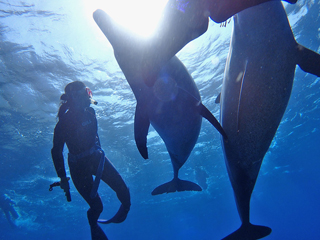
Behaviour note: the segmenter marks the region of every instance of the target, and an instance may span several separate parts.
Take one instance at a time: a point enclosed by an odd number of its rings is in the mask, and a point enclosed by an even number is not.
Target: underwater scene
[[[166,79],[167,74],[184,74],[181,83],[168,76],[169,82],[164,88],[158,81],[137,86],[136,82],[129,82],[130,77],[135,80],[140,78],[140,55],[148,56],[149,52],[137,47],[131,52],[137,42],[142,46],[152,36],[168,0],[148,1],[76,0],[60,1],[24,0],[1,0],[0,5],[0,144],[1,155],[0,168],[1,175],[0,198],[0,239],[51,240],[92,239],[87,217],[89,206],[69,180],[71,201],[67,201],[64,191],[58,186],[49,191],[50,185],[59,181],[51,156],[54,129],[58,121],[57,115],[65,86],[74,81],[81,81],[92,91],[93,99],[99,103],[92,106],[96,115],[101,147],[130,190],[131,207],[126,220],[120,223],[98,224],[110,240],[216,240],[224,238],[238,229],[241,224],[232,184],[238,176],[235,172],[239,170],[228,165],[228,141],[232,142],[225,117],[221,117],[222,108],[227,111],[228,98],[239,99],[245,94],[245,77],[250,76],[250,66],[246,60],[244,69],[236,80],[242,83],[239,97],[234,97],[230,91],[224,89],[224,78],[228,73],[225,69],[233,67],[233,62],[227,62],[229,52],[235,54],[238,50],[234,44],[239,43],[242,36],[233,34],[234,24],[241,23],[241,15],[229,19],[221,24],[210,20],[208,28],[202,35],[187,43],[161,71],[159,79]],[[285,113],[277,118],[280,124],[275,126],[276,132],[263,157],[257,160],[262,166],[255,169],[258,177],[249,181],[254,186],[250,203],[250,223],[267,227],[273,230],[262,239],[277,240],[287,239],[294,240],[320,239],[319,219],[320,181],[320,78],[313,71],[319,73],[320,63],[308,58],[310,68],[295,66],[291,96],[290,86],[286,89],[288,104],[282,102],[278,94],[258,95],[265,102],[272,102],[271,106],[258,112],[244,111],[244,100],[236,106],[238,112],[236,118],[239,133],[245,124],[247,133],[253,133],[258,124],[246,123],[240,120],[258,117],[266,125],[280,105]],[[299,0],[294,5],[282,1],[295,39],[300,45],[320,54],[320,2],[312,0]],[[177,139],[190,149],[191,153],[184,153],[186,160],[180,167],[179,178],[196,184],[202,188],[195,191],[155,190],[158,186],[173,180],[176,154],[169,154]],[[272,28],[281,24],[271,12],[265,15],[259,13],[248,21],[256,27],[250,32],[251,24],[244,24],[237,28],[241,32],[249,29],[245,39],[258,39],[259,32],[276,39],[284,32]],[[258,40],[258,44],[279,50],[263,52],[252,50],[257,61],[264,59],[274,68],[286,69],[285,64],[294,58],[294,54],[284,55],[281,50],[292,43],[284,41],[279,37],[278,43]],[[98,9],[102,9],[120,26],[140,37],[124,37],[124,42],[108,37],[101,24],[93,14]],[[148,152],[138,144],[140,127],[136,122],[139,118],[136,98],[148,105],[149,114],[160,113],[160,118],[154,117],[148,130],[146,147]],[[101,180],[98,190],[103,206],[102,219],[110,219],[117,213],[120,203],[115,192]],[[171,44],[166,42],[155,47],[151,46],[153,52],[151,64],[163,53],[161,47]],[[243,19],[252,12],[272,9],[262,4],[244,11]],[[195,128],[193,114],[188,105],[202,107]],[[249,138],[258,146],[248,152],[257,152],[258,147],[264,144],[263,139]],[[67,162],[68,147],[63,148],[67,177],[71,177]],[[228,139],[222,136],[224,132],[214,122],[215,116],[227,133]],[[185,78],[190,80],[193,93],[187,90]],[[250,102],[248,109],[258,109],[250,106],[261,104],[260,100]],[[194,134],[193,142],[186,140],[189,134]],[[246,148],[239,147],[239,155],[244,154]],[[231,237],[227,239],[259,239],[255,238]],[[167,117],[180,115],[180,121]],[[256,162],[247,163],[243,166],[255,166]],[[235,182],[246,190],[244,183]],[[153,99],[147,99],[152,90]],[[259,79],[263,74],[257,74],[254,78]],[[217,100],[221,94],[221,103]],[[178,96],[187,96],[178,100]]]

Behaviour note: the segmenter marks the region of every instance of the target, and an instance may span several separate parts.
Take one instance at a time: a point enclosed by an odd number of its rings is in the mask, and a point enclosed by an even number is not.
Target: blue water
[[[151,128],[148,136],[149,160],[142,159],[137,150],[133,136],[133,122],[135,107],[135,98],[115,60],[111,46],[95,24],[81,0],[58,1],[0,1],[0,2],[0,143],[1,159],[0,163],[1,179],[0,191],[13,201],[20,218],[15,220],[16,228],[10,226],[4,215],[0,211],[0,239],[41,239],[45,240],[90,239],[90,232],[86,217],[87,205],[71,184],[72,203],[68,203],[61,188],[48,192],[49,184],[58,180],[51,159],[50,151],[60,96],[66,83],[76,80],[84,81],[92,90],[98,105],[94,107],[97,113],[101,142],[106,154],[124,178],[131,191],[132,208],[125,223],[102,226],[109,239],[152,240],[209,240],[220,239],[238,228],[240,223],[225,166],[218,132],[204,120],[198,142],[190,157],[179,173],[181,178],[197,182],[202,186],[203,192],[183,192],[154,196],[150,193],[156,186],[172,179],[172,167],[164,145],[157,133]],[[269,226],[274,232],[264,239],[289,239],[293,240],[320,239],[319,221],[320,153],[320,103],[319,78],[305,73],[297,67],[291,99],[278,131],[265,157],[251,201],[251,219],[253,223]],[[178,55],[196,81],[204,104],[219,119],[219,106],[213,102],[220,91],[232,27],[232,22],[225,28],[211,22],[208,32],[185,47]],[[307,1],[299,0],[297,5],[286,7],[293,31],[298,42],[315,51],[320,52],[320,5],[318,1]],[[109,218],[118,210],[119,203],[113,191],[103,183],[99,189],[104,205],[103,218]]]

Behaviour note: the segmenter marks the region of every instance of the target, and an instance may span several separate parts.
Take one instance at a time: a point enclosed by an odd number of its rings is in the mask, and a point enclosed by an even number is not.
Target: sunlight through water
[[[85,0],[85,9],[91,14],[97,9],[102,9],[119,23],[125,27],[138,34],[142,36],[147,37],[151,35],[154,31],[159,20],[162,12],[168,0],[138,0],[134,1],[130,0],[120,0],[116,1],[112,0]]]

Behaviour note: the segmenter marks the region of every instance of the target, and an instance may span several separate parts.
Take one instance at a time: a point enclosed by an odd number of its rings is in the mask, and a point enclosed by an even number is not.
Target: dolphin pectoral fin
[[[138,104],[137,104],[136,108],[134,124],[134,133],[136,145],[141,155],[144,159],[148,159],[147,140],[147,136],[150,124],[150,122],[147,114],[145,110],[146,108],[145,106]]]
[[[227,136],[225,132],[220,124],[210,111],[201,103],[200,103],[198,107],[201,116],[202,116],[210,122],[219,132],[226,140],[227,138]]]
[[[299,44],[297,44],[297,52],[298,56],[297,59],[297,63],[302,70],[306,72],[310,73],[317,76],[318,77],[320,77],[320,55],[317,53]]]
[[[216,104],[220,104],[221,94],[221,92],[220,92],[217,97],[215,101]]]
[[[263,238],[267,236],[272,232],[271,228],[264,226],[254,225],[250,223],[245,225],[244,224],[237,230],[221,240],[254,240]]]
[[[182,93],[183,92],[188,95],[197,102],[197,108],[200,115],[208,120],[219,132],[225,139],[229,139],[228,138],[225,132],[220,124],[217,120],[212,114],[198,99],[188,92],[182,88],[179,87],[179,89]]]
[[[171,181],[161,185],[154,189],[151,194],[153,195],[157,195],[165,193],[169,193],[179,191],[177,192],[186,191],[202,191],[202,188],[198,185],[192,182],[184,180],[182,180],[178,178],[176,178]]]

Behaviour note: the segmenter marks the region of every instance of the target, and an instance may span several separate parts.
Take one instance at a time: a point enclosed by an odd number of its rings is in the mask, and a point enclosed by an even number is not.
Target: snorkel
[[[86,91],[89,97],[91,104],[97,105],[99,103],[97,101],[92,98],[93,97],[92,90],[91,92],[90,88],[86,87]]]

